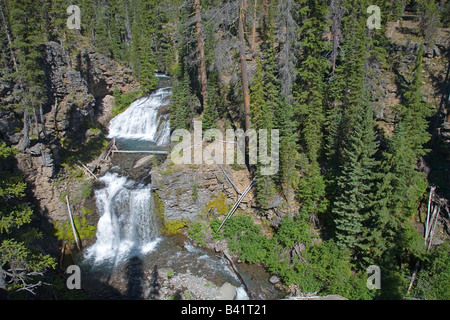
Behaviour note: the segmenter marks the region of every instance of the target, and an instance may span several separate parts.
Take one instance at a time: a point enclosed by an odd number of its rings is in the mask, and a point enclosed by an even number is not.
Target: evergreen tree
[[[256,73],[253,86],[250,88],[251,92],[251,98],[250,113],[252,117],[252,125],[256,127],[256,129],[264,129],[268,130],[267,135],[269,141],[270,139],[270,131],[273,127],[273,101],[268,102],[269,96],[268,98],[267,84],[264,80],[267,75],[264,71],[262,61],[258,60],[257,62]],[[272,178],[268,176],[261,175],[261,164],[259,160],[255,171],[256,193],[258,205],[262,208],[266,208],[267,207],[270,196],[274,193],[275,189]],[[269,93],[274,94],[273,88],[271,88]],[[270,144],[268,140],[268,150],[270,150]]]
[[[437,35],[438,28],[441,26],[440,21],[440,11],[436,1],[432,0],[417,0],[418,10],[420,17],[420,31],[426,43],[431,47],[433,47],[435,43],[435,39]]]
[[[210,82],[207,89],[206,102],[207,108],[204,108],[203,117],[203,125],[202,127],[204,131],[213,128],[217,128],[217,122],[219,118],[219,116],[216,107],[216,90],[215,86],[211,83]]]
[[[33,212],[30,206],[24,200],[26,185],[21,175],[5,169],[12,166],[8,163],[15,152],[12,148],[6,146],[5,142],[0,142],[0,167],[2,170],[0,176],[0,286],[0,295],[2,295],[2,289],[11,292],[26,290],[33,293],[41,284],[43,273],[46,269],[55,267],[56,263],[50,256],[40,253],[38,249],[32,246],[32,242],[37,239],[42,237],[42,233],[37,230],[27,226],[31,221],[33,217]]]
[[[428,152],[423,146],[430,140],[430,135],[427,131],[429,125],[426,118],[431,115],[430,105],[424,101],[424,96],[422,92],[422,70],[424,46],[425,45],[421,44],[417,56],[416,64],[412,71],[413,75],[413,78],[411,83],[404,93],[404,101],[402,121],[405,127],[407,140],[416,159],[424,155]]]
[[[12,75],[15,82],[20,86],[20,90],[15,91],[18,103],[17,106],[19,111],[24,113],[24,136],[19,146],[19,150],[24,150],[30,144],[28,128],[29,121],[29,115],[33,113],[36,114],[36,109],[40,108],[44,102],[44,72],[41,68],[40,63],[41,52],[40,54],[39,46],[44,40],[40,31],[40,27],[43,20],[36,12],[35,6],[35,2],[30,0],[22,0],[10,2],[10,12],[11,30],[13,37],[13,47],[16,53],[17,63],[17,70]]]
[[[378,226],[378,229],[382,230],[382,240],[378,242],[378,247],[388,249],[392,248],[395,244],[394,240],[402,232],[404,223],[417,211],[418,201],[425,191],[427,187],[425,176],[422,172],[418,172],[415,167],[418,158],[408,142],[409,138],[403,122],[400,122],[395,129],[393,137],[389,139],[387,149],[383,155],[380,172],[379,197],[381,200],[378,205],[378,217],[374,217],[371,224]]]
[[[154,49],[153,45],[157,34],[156,29],[154,15],[156,11],[156,0],[141,0],[140,4],[136,13],[137,15],[136,19],[133,24],[133,35],[132,56],[131,58],[133,70],[139,79],[144,92],[148,93],[155,89],[156,89],[158,83],[155,74],[156,65]]]
[[[286,198],[290,201],[292,191],[296,189],[300,179],[297,167],[299,160],[299,155],[297,149],[297,143],[298,135],[296,132],[296,122],[294,119],[294,110],[293,105],[287,102],[285,97],[282,97],[278,107],[275,109],[275,126],[279,131],[280,137],[279,148],[280,160],[279,171],[275,178],[279,186],[281,186]]]
[[[302,51],[302,55],[304,58],[300,63],[297,70],[299,80],[296,86],[297,103],[296,104],[296,112],[301,120],[301,140],[303,143],[303,150],[308,157],[309,161],[314,162],[318,160],[320,151],[322,150],[323,138],[323,130],[325,119],[325,89],[326,85],[325,80],[329,66],[329,62],[323,55],[324,50],[327,46],[326,42],[323,38],[323,34],[328,26],[325,16],[327,11],[327,5],[323,1],[313,0],[305,0],[304,6],[301,10],[301,14],[305,17],[303,24],[299,31],[301,39]]]
[[[189,77],[186,66],[184,67],[181,77],[181,82],[176,76],[173,80],[172,87],[172,92],[170,108],[170,121],[172,130],[179,129],[190,129],[192,120],[192,112],[190,107],[192,98],[191,100],[192,95],[189,84]]]
[[[250,109],[252,120],[252,122],[257,129],[271,129],[273,126],[273,112],[267,102],[265,76],[264,67],[261,59],[258,59],[256,69],[256,74],[253,81],[253,85],[251,88],[251,101],[252,101]]]
[[[332,206],[332,213],[335,225],[336,242],[341,247],[348,248],[355,254],[359,253],[361,246],[361,237],[364,232],[364,224],[374,206],[374,199],[372,195],[376,186],[376,167],[377,163],[374,158],[378,145],[375,141],[375,134],[373,128],[373,116],[371,108],[367,107],[366,110],[356,115],[357,124],[353,131],[348,144],[343,151],[343,161],[341,165],[341,172],[337,179],[338,195]]]
[[[396,21],[400,20],[402,19],[405,7],[405,0],[394,0],[394,1],[392,5],[392,19]]]

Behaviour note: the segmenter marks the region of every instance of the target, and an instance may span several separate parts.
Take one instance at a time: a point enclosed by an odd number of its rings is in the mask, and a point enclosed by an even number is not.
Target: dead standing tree
[[[281,92],[288,102],[292,103],[293,99],[292,94],[292,86],[296,79],[296,74],[295,67],[297,63],[297,58],[295,53],[300,45],[297,39],[297,31],[299,27],[292,14],[294,12],[299,10],[298,4],[294,3],[293,0],[280,0],[278,5],[277,28],[277,36],[280,49],[278,56],[278,62],[280,82],[282,83]]]
[[[239,54],[241,74],[241,81],[243,98],[244,106],[245,128],[246,131],[250,129],[251,124],[250,119],[250,97],[248,84],[247,67],[246,59],[245,54],[245,47],[244,30],[246,15],[247,5],[246,0],[241,0],[241,3],[239,13],[238,31],[239,45]]]
[[[197,46],[198,50],[198,55],[200,67],[201,87],[201,93],[203,101],[203,108],[207,107],[207,76],[205,58],[204,46],[202,32],[202,28],[200,0],[194,0],[195,15],[196,23]]]
[[[250,100],[248,74],[248,69],[246,57],[246,37],[245,33],[247,13],[247,0],[231,0],[226,2],[221,6],[214,6],[207,10],[202,10],[203,27],[210,27],[215,37],[214,57],[208,67],[212,70],[214,69],[218,74],[231,75],[230,85],[236,85],[239,83],[237,75],[240,72],[240,82],[242,90],[243,107],[243,117],[246,130],[250,127]],[[236,52],[239,57],[239,62],[236,61]]]
[[[331,0],[330,3],[331,18],[332,22],[331,26],[332,44],[331,62],[332,66],[332,70],[331,77],[333,77],[335,72],[336,67],[336,63],[338,55],[338,51],[340,47],[340,43],[342,39],[342,32],[341,27],[342,29],[341,23],[345,10],[341,5],[341,0]]]

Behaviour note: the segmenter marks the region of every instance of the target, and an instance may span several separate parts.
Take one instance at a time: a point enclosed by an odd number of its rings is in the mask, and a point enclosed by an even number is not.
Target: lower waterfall
[[[97,264],[107,261],[115,264],[119,262],[133,254],[145,254],[152,250],[157,244],[159,240],[157,223],[152,213],[151,192],[151,186],[139,184],[115,173],[108,173],[100,179],[105,183],[105,187],[95,191],[96,202],[98,209],[101,214],[97,227],[97,242],[86,250],[85,257]]]

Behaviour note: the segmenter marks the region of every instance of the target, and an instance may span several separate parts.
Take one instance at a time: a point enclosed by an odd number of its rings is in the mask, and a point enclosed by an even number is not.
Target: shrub
[[[206,206],[205,209],[206,213],[207,212],[212,209],[216,209],[219,215],[225,215],[228,211],[229,207],[226,202],[227,197],[226,196],[226,195],[221,192],[220,192],[218,196],[215,198],[210,200]]]
[[[112,110],[112,112],[113,116],[117,116],[120,113],[124,111],[129,107],[131,103],[138,99],[142,96],[142,92],[140,90],[127,92],[128,93],[121,93],[117,86],[114,90],[113,94],[114,98],[114,106]]]
[[[74,216],[74,222],[76,230],[80,240],[85,239],[93,238],[96,233],[96,226],[89,224],[85,216],[77,217],[79,216]],[[65,240],[71,244],[75,243],[75,239],[73,233],[70,221],[60,222],[56,221],[54,227],[55,236],[60,240]]]
[[[204,232],[205,227],[204,226],[201,222],[197,221],[198,222],[192,222],[189,227],[188,232],[187,232],[189,237],[193,239],[198,245],[206,245],[206,241],[205,238],[206,236]]]
[[[164,221],[163,227],[162,230],[165,234],[170,235],[174,235],[180,233],[183,228],[186,227],[187,224],[186,224],[185,220],[181,219],[179,220],[172,220]]]
[[[262,234],[261,226],[255,224],[251,218],[251,217],[244,215],[236,215],[228,219],[224,227],[224,237],[228,240],[230,249],[234,252],[239,253],[242,260],[252,263],[260,262],[264,262],[268,254],[268,250],[270,247],[269,239]]]

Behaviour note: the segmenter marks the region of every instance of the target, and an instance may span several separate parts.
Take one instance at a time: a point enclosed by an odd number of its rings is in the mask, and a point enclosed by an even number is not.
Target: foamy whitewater
[[[157,146],[167,145],[170,141],[170,126],[167,113],[162,115],[159,109],[163,106],[168,104],[168,100],[171,94],[170,88],[162,88],[157,90],[148,97],[141,98],[135,101],[124,111],[111,120],[109,126],[109,138],[118,138],[142,140],[155,142]]]
[[[145,254],[153,250],[159,241],[156,225],[152,214],[151,191],[151,186],[136,185],[136,183],[114,173],[108,173],[99,180],[105,182],[105,187],[95,192],[96,200],[96,204],[101,215],[97,227],[97,239],[96,243],[87,249],[85,257],[97,264],[107,261],[115,264],[132,254]]]

